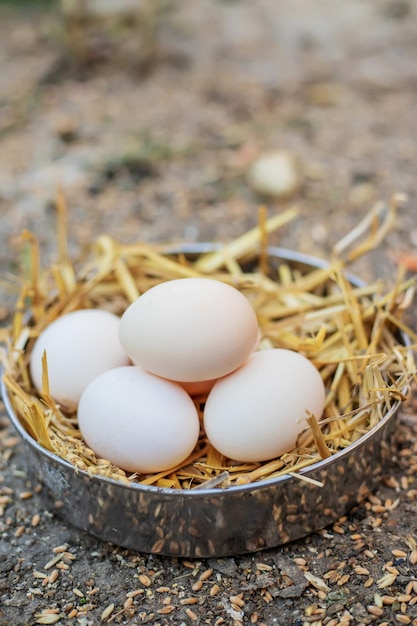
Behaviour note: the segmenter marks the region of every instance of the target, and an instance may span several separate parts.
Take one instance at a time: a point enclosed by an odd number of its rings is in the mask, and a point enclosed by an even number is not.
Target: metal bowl
[[[203,488],[187,490],[168,489],[134,483],[128,485],[100,476],[91,476],[45,449],[29,436],[16,414],[2,379],[1,392],[8,416],[26,446],[29,472],[33,479],[43,484],[41,495],[49,509],[77,527],[105,541],[141,552],[193,558],[218,557],[247,553],[284,544],[305,536],[326,526],[345,514],[375,487],[381,475],[384,464],[390,455],[389,441],[400,406],[400,401],[393,402],[391,408],[377,425],[349,447],[298,472],[310,480],[301,480],[288,475],[251,484],[225,488]],[[276,264],[283,260],[305,272],[314,268],[327,266],[326,262],[281,248],[269,248],[269,259]],[[170,251],[196,255],[215,249],[213,244],[193,244]],[[351,283],[360,286],[362,282],[350,276]],[[407,345],[407,336],[400,339]]]

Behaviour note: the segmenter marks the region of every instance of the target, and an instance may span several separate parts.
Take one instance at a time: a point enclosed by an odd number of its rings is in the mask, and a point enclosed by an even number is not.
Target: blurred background
[[[0,0],[0,296],[0,319],[6,319],[21,254],[21,232],[28,228],[39,239],[44,263],[50,263],[56,255],[55,193],[60,186],[68,202],[70,254],[81,259],[94,239],[103,231],[122,241],[180,241],[229,240],[257,224],[259,204],[265,204],[271,216],[296,203],[301,215],[272,237],[272,242],[323,257],[329,255],[333,245],[379,201],[388,202],[394,192],[405,192],[409,199],[383,249],[368,258],[358,270],[366,277],[393,273],[398,251],[409,254],[411,270],[417,245],[417,225],[415,214],[417,147],[417,4],[416,0],[352,0],[348,4],[324,0],[295,0],[291,2],[236,0]]]

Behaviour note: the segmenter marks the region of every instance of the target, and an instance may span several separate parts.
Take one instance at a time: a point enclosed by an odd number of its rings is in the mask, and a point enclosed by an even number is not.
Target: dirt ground
[[[417,152],[417,3],[413,0],[353,0],[349,3],[263,0],[184,1],[168,3],[159,15],[152,63],[144,64],[143,23],[95,23],[93,33],[86,34],[87,60],[75,59],[79,46],[66,44],[55,5],[34,2],[0,3],[0,319],[7,324],[15,297],[23,231],[27,229],[37,236],[45,264],[53,261],[57,250],[54,202],[57,186],[63,189],[69,205],[69,249],[73,258],[83,258],[93,240],[103,231],[122,241],[227,241],[257,224],[259,204],[264,201],[271,215],[296,203],[300,216],[272,237],[271,242],[326,258],[337,241],[362,218],[375,202],[388,202],[396,191],[407,195],[396,225],[381,246],[351,267],[361,278],[393,280],[399,252],[409,255],[411,273],[417,268],[416,174]],[[415,402],[403,407],[391,463],[375,493],[333,526],[286,546],[232,558],[189,561],[134,553],[99,541],[72,528],[46,510],[35,487],[28,482],[25,454],[3,411],[0,421],[0,625],[35,624],[211,624],[306,625],[417,624],[417,458]],[[297,160],[301,183],[291,198],[263,198],[247,179],[252,160],[272,150],[285,150]]]

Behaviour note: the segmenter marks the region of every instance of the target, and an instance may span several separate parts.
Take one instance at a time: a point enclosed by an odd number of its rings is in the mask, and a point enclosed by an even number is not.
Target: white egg
[[[103,372],[112,368],[128,364],[129,360],[118,339],[119,317],[107,311],[96,309],[84,309],[68,313],[58,318],[43,330],[35,342],[30,356],[30,371],[33,383],[40,392],[42,385],[42,356],[46,350],[50,391],[54,399],[62,404],[71,406],[77,403],[83,391],[90,381]]]
[[[128,366],[107,371],[91,382],[82,395],[78,407],[78,420],[80,430],[87,444],[100,457],[105,458],[126,471],[144,473],[164,471],[185,460],[193,450],[198,440],[200,425],[197,411],[192,400],[185,390],[176,383],[157,377],[137,366]]]
[[[216,379],[238,368],[249,356],[258,341],[258,323],[254,309],[244,295],[235,288],[220,281],[207,278],[183,278],[164,282],[148,290],[129,306],[121,318],[119,330],[120,342],[133,361],[153,373],[165,378],[186,383]]]
[[[320,419],[323,411],[325,399],[325,388],[319,372],[308,359],[294,351],[282,349],[268,349],[253,353],[241,368],[218,381],[209,393],[204,410],[204,426],[207,437],[213,446],[228,458],[244,462],[255,462],[273,459],[290,450],[295,446],[298,434],[306,427],[305,419],[309,413]]]

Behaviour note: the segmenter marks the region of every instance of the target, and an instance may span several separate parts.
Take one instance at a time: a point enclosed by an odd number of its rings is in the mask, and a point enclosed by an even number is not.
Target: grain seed
[[[265,563],[259,562],[256,563],[256,568],[261,571],[272,571],[273,567]]]
[[[48,578],[49,578],[49,582],[52,584],[53,583],[58,579],[59,575],[59,570],[55,569],[51,572],[51,573]]]
[[[92,589],[91,588],[88,592],[87,590],[87,595],[90,596],[96,595],[101,590],[97,587],[96,587]]]
[[[49,625],[57,623],[61,618],[62,617],[58,614],[54,614],[48,613],[45,611],[42,613],[35,614],[36,619],[36,623],[39,624]]]
[[[189,597],[180,600],[180,604],[185,605],[189,605],[196,604],[198,601],[198,599],[194,597]]]
[[[199,580],[202,581],[204,581],[208,579],[212,574],[214,569],[210,568],[201,573],[200,577],[199,575]]]
[[[74,588],[72,591],[74,594],[75,595],[81,598],[84,598],[84,593],[80,590],[78,588]]]
[[[44,567],[44,569],[49,569],[53,567],[55,565],[62,559],[63,555],[62,554],[58,554],[50,560]]]
[[[33,492],[31,491],[24,491],[19,494],[19,498],[22,500],[26,500],[32,498],[33,496]]]
[[[146,587],[148,587],[151,585],[151,581],[150,577],[144,574],[140,574],[138,578],[139,582]]]
[[[172,613],[174,611],[176,607],[173,605],[167,605],[157,611],[158,614],[162,614],[163,615]]]
[[[210,592],[209,593],[211,597],[215,596],[219,592],[220,588],[218,584],[216,583],[210,588]]]
[[[384,611],[383,609],[375,605],[369,605],[366,607],[369,614],[379,617],[383,615]]]
[[[126,596],[128,598],[130,597],[135,598],[135,597],[144,593],[144,590],[142,589],[135,589],[137,590],[133,590],[127,593]]]
[[[68,544],[64,544],[57,546],[53,549],[53,553],[57,554],[65,552],[68,548]]]
[[[377,584],[379,588],[385,588],[391,586],[395,581],[397,577],[397,574],[387,573],[379,579],[377,580]]]
[[[199,591],[202,587],[203,586],[203,582],[200,580],[197,581],[197,582],[192,585],[192,591]]]
[[[411,551],[409,558],[409,563],[413,565],[417,563],[417,550],[415,549]]]
[[[392,605],[397,600],[395,597],[391,596],[384,595],[381,599],[383,604],[388,605]]]
[[[339,586],[343,586],[350,579],[350,575],[349,574],[345,574],[338,580],[337,585]]]
[[[319,590],[328,592],[330,589],[322,579],[314,575],[309,572],[304,572],[304,575],[308,582],[314,587]]]
[[[15,537],[18,538],[24,534],[26,528],[24,525],[20,525],[16,530],[14,534]]]
[[[405,558],[407,557],[407,553],[402,550],[398,549],[396,549],[391,551],[392,555],[396,558]]]
[[[198,621],[198,619],[199,619],[197,614],[189,608],[187,608],[185,612],[186,612],[187,616],[193,621]],[[219,623],[218,621],[217,623]]]
[[[115,607],[114,603],[112,603],[106,607],[103,611],[101,615],[101,621],[104,621],[108,619],[113,612]]]

